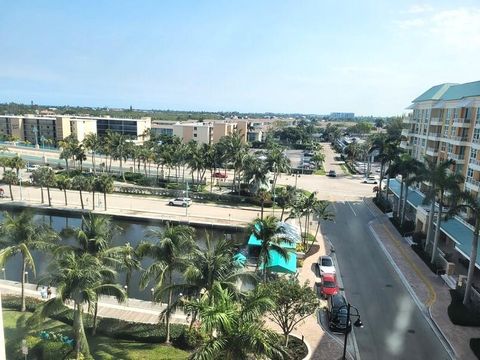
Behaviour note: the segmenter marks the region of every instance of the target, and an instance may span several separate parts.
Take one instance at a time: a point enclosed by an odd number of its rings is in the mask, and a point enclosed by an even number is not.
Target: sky
[[[56,105],[121,107],[199,111],[223,111],[327,114],[331,112],[354,112],[358,115],[390,116],[402,114],[413,99],[432,86],[446,82],[461,83],[480,80],[480,0],[467,0],[422,2],[405,0],[280,0],[193,0],[133,1],[111,0],[44,1],[2,0],[0,15],[0,101]]]

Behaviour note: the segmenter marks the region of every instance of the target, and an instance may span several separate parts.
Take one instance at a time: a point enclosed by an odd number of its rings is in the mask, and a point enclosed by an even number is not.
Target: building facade
[[[414,100],[409,109],[413,110],[412,114],[404,120],[407,128],[402,131],[403,140],[400,146],[411,154],[415,158],[422,162],[426,158],[436,161],[450,159],[455,160],[455,164],[450,170],[466,177],[463,188],[477,195],[480,189],[480,81],[463,84],[443,84],[432,87]]]

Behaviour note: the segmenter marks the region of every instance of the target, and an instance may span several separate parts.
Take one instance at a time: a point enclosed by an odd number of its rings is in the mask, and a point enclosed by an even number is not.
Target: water
[[[165,226],[162,222],[152,220],[151,222],[129,221],[113,218],[112,221],[121,231],[115,232],[112,242],[112,246],[124,245],[127,241],[134,247],[143,240],[155,242],[155,239],[149,239],[144,236],[148,229],[158,227],[164,230]],[[68,216],[57,214],[53,215],[41,213],[37,213],[35,217],[36,221],[50,225],[55,231],[59,232],[67,228],[78,228],[81,224],[81,217],[69,214]],[[198,227],[194,227],[196,240],[200,247],[204,247],[206,235],[207,233],[212,242],[230,233],[233,241],[246,242],[246,237],[244,233],[217,229],[209,229]],[[33,251],[32,254],[34,258],[36,268],[36,279],[35,277],[32,270],[28,268],[28,282],[35,283],[37,278],[40,278],[47,273],[51,255],[47,253]],[[130,297],[146,300],[151,300],[151,283],[143,291],[139,287],[139,283],[141,274],[140,271],[134,271],[132,275],[129,292]],[[21,255],[17,254],[6,262],[5,267],[5,272],[0,274],[3,278],[4,274],[7,280],[21,281]],[[64,244],[73,244],[75,240],[71,237],[64,236],[60,242]],[[119,272],[118,283],[124,285],[125,281],[125,274]],[[142,267],[145,268],[153,262],[149,259],[142,260]],[[177,274],[176,279],[178,281],[181,275]],[[0,221],[4,218],[0,212]]]

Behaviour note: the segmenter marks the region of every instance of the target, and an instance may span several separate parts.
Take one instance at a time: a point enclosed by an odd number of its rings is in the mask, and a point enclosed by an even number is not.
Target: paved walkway
[[[480,329],[473,327],[466,327],[454,325],[450,320],[448,316],[447,309],[451,301],[448,287],[440,276],[434,274],[403,239],[394,226],[382,212],[372,203],[371,199],[364,200],[376,218],[369,224],[372,231],[381,242],[391,257],[394,263],[401,272],[413,291],[425,313],[433,320],[433,325],[441,334],[444,339],[453,349],[456,358],[464,360],[477,359],[469,347],[469,340],[472,338],[480,338]]]
[[[160,315],[166,305],[135,299],[128,299],[125,303],[120,304],[112,297],[106,296],[102,296],[98,304],[98,316],[102,317],[115,318],[133,322],[148,323],[154,324],[159,322]],[[21,284],[17,282],[5,280],[0,280],[0,293],[5,294],[9,294],[20,295],[21,291]],[[40,293],[35,284],[25,284],[25,290],[26,296],[42,299]],[[182,323],[187,324],[186,316],[181,310],[177,309],[172,315],[172,323]],[[55,296],[55,289],[53,289],[53,296]]]

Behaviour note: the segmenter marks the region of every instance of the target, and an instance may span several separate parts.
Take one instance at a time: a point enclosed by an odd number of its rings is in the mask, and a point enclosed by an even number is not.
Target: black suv
[[[336,173],[335,170],[330,170],[327,175],[327,176],[332,177],[336,177]]]
[[[329,327],[331,331],[343,333],[351,331],[351,321],[347,321],[347,302],[345,298],[342,294],[336,294],[328,297],[328,313]]]

